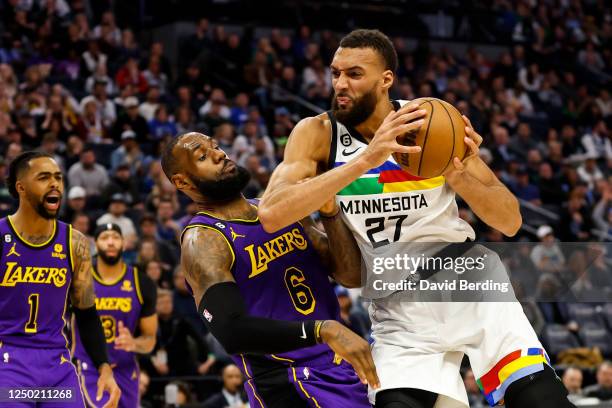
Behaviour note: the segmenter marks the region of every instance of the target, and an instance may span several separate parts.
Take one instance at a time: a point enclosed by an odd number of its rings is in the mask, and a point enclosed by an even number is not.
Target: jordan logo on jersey
[[[15,246],[16,248],[16,243],[14,243],[9,251],[7,255],[7,257],[13,255],[15,255],[19,257],[22,256],[16,251]]]
[[[256,246],[252,244],[245,247],[244,249],[249,255],[252,269],[249,278],[255,277],[268,269],[268,264],[273,261],[297,249],[304,251],[307,246],[307,242],[297,227],[289,232],[285,233],[270,240],[261,245]]]
[[[230,228],[231,236],[233,241],[237,240],[235,239],[240,237],[244,238],[246,236],[242,234],[237,234],[231,226]]]

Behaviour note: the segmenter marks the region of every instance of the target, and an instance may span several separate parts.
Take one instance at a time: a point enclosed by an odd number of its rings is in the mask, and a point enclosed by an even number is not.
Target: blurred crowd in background
[[[179,234],[197,209],[162,174],[159,158],[165,143],[185,131],[199,131],[214,137],[229,156],[253,175],[243,194],[249,198],[260,196],[283,153],[290,132],[301,118],[328,109],[333,94],[329,64],[343,34],[309,26],[241,28],[200,18],[194,22],[192,33],[179,37],[172,54],[143,28],[133,29],[117,20],[108,2],[80,0],[1,0],[0,7],[0,216],[8,215],[17,208],[3,181],[9,164],[22,151],[34,149],[52,154],[67,174],[62,219],[90,237],[96,224],[113,222],[121,226],[126,240],[124,258],[151,277],[159,287],[158,304],[160,327],[156,349],[151,356],[141,356],[143,406],[163,405],[163,385],[177,377],[176,385],[188,404],[213,407],[202,402],[220,390],[221,380],[230,388],[240,377],[227,356],[201,324],[178,265]],[[462,53],[455,52],[453,42],[433,47],[429,40],[393,37],[400,61],[392,96],[400,100],[434,96],[456,105],[484,138],[480,155],[521,201],[525,226],[513,241],[541,241],[546,248],[510,264],[521,271],[528,267],[520,263],[560,262],[560,269],[581,268],[580,261],[590,263],[586,249],[580,259],[568,263],[554,250],[555,240],[578,242],[612,242],[612,9],[605,1],[493,1],[487,2],[487,13],[506,46],[494,53],[486,50],[492,44],[468,45]],[[550,271],[525,289],[526,311],[540,334],[554,343],[563,336],[570,346],[590,345],[579,328],[587,315],[608,338],[602,357],[611,357],[609,305],[589,304],[590,312],[555,302],[528,303],[533,290],[551,290],[563,283],[562,274]],[[344,322],[366,338],[369,331],[368,316],[357,297],[340,287],[336,288]],[[612,365],[599,361],[599,371],[567,370],[597,388],[595,394],[604,399],[612,398]],[[460,201],[460,215],[474,226],[479,240],[491,243],[509,240],[486,226]],[[610,283],[610,260],[600,256],[600,271]],[[600,289],[606,288],[590,275],[580,283]],[[465,371],[466,385],[475,386],[472,373]],[[474,395],[474,405],[483,399]],[[582,384],[574,388],[582,395]]]

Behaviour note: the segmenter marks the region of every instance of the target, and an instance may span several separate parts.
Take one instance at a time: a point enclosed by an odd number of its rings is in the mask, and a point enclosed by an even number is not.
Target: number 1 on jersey
[[[25,326],[25,333],[37,333],[37,317],[39,305],[39,293],[33,293],[28,298],[28,302],[30,306],[30,312],[28,321]]]

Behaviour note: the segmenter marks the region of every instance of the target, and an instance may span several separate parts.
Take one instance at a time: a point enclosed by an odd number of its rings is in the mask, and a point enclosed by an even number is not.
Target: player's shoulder
[[[207,252],[214,251],[219,251],[223,252],[231,250],[231,245],[220,227],[214,225],[194,223],[186,227],[182,234],[181,241],[182,250],[188,254],[196,254],[201,251]]]
[[[307,117],[302,119],[296,124],[295,131],[302,131],[310,133],[312,132],[316,132],[316,134],[329,135],[330,130],[332,125],[331,121],[326,111],[318,115]]]
[[[69,229],[71,246],[74,248],[77,247],[80,243],[89,245],[89,240],[83,233],[72,227],[70,228]],[[59,221],[57,222],[60,223],[65,224]]]
[[[301,157],[307,156],[318,161],[324,161],[327,159],[329,150],[331,144],[332,124],[327,113],[323,113],[316,116],[308,117],[303,119],[296,125],[291,134],[285,152],[285,160],[292,157],[294,153]]]

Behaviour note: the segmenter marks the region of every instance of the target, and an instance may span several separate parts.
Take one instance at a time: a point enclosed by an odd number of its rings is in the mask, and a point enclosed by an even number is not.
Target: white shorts
[[[369,400],[374,404],[376,392],[389,389],[404,388],[415,388],[429,391],[439,394],[435,408],[469,407],[467,395],[460,373],[460,366],[464,353],[468,355],[472,369],[482,391],[490,405],[495,405],[501,400],[506,389],[513,381],[543,369],[548,358],[519,302],[410,302],[399,292],[385,298],[373,300],[369,309],[373,333],[372,353],[382,388],[378,390],[369,389]],[[497,267],[504,268],[500,260]]]

